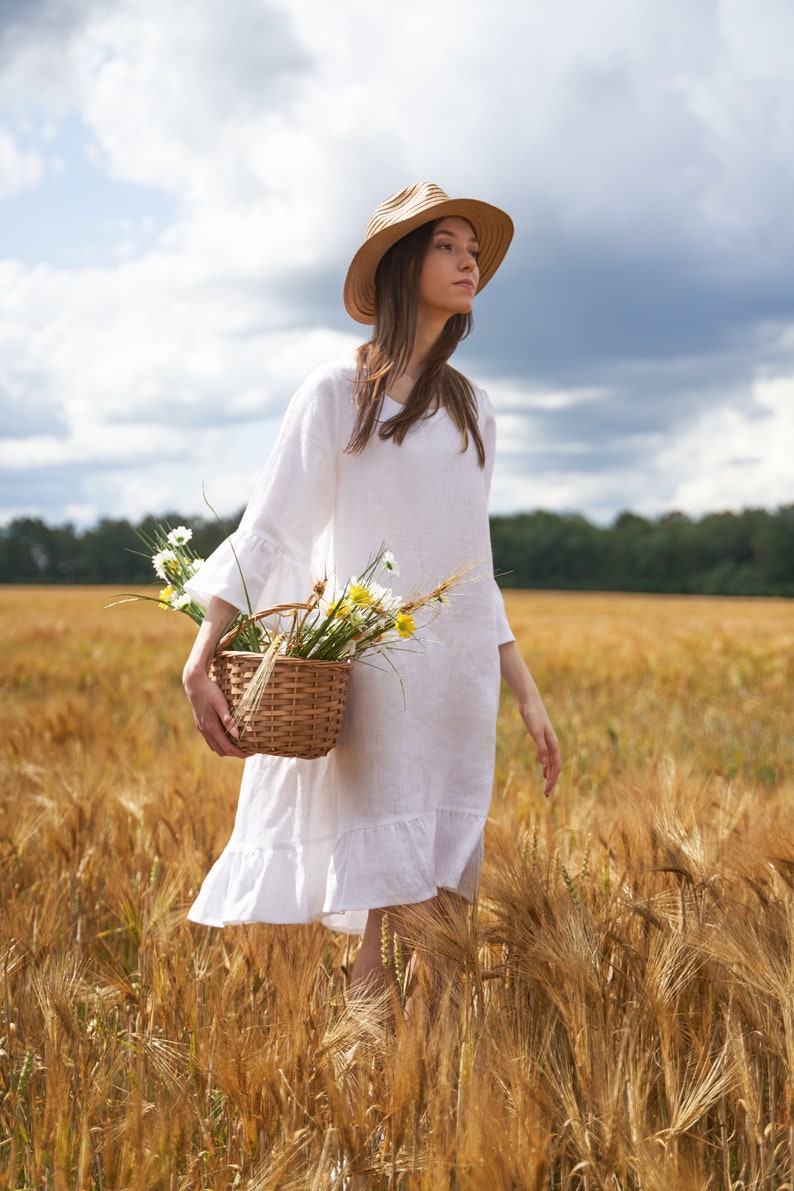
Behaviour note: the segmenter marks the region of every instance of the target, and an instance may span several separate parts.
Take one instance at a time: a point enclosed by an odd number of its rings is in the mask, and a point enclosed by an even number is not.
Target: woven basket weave
[[[342,725],[352,664],[348,661],[322,661],[293,657],[279,656],[255,712],[245,715],[238,725],[238,747],[246,754],[261,753],[278,756],[311,759],[326,755],[336,745]],[[262,654],[223,649],[227,635],[214,657],[209,675],[219,684],[233,713],[262,661]],[[255,614],[255,619],[281,612],[287,605]]]

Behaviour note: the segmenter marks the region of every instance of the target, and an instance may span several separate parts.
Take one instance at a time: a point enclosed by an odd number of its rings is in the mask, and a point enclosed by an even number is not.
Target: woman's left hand
[[[536,745],[538,759],[545,782],[544,795],[548,798],[554,789],[562,769],[562,763],[559,744],[544,705],[538,693],[537,699],[525,704],[519,703],[519,709],[523,720]]]
[[[535,742],[539,762],[545,782],[544,793],[548,798],[555,787],[562,768],[562,761],[558,742],[538,689],[514,641],[499,646],[501,672],[503,679],[516,695],[520,713],[528,732]]]

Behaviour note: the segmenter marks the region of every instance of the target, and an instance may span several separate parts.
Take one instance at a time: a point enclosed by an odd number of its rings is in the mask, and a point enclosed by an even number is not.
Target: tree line
[[[608,527],[598,526],[579,515],[539,511],[491,518],[494,565],[501,586],[522,588],[794,597],[794,504],[771,511],[759,509],[709,514],[697,520],[675,512],[651,520],[629,512],[621,513]],[[147,517],[135,525],[126,520],[102,519],[94,527],[79,531],[71,524],[52,527],[37,518],[16,518],[0,530],[0,582],[27,584],[97,584],[139,586],[156,581],[149,556],[138,534],[152,536],[157,524],[188,525],[193,531],[192,547],[205,558],[239,520],[239,514],[224,527],[215,520],[171,514],[159,518]]]

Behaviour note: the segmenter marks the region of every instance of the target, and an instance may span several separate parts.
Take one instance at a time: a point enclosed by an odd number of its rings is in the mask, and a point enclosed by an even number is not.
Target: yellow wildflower
[[[159,596],[159,605],[165,609],[171,608],[171,603],[172,597],[176,594],[176,590],[171,584],[161,589]]]
[[[366,586],[351,582],[348,591],[348,599],[354,605],[360,607],[367,607],[373,605],[373,594]]]
[[[413,636],[416,630],[415,620],[412,616],[403,612],[401,612],[396,615],[394,626],[398,634],[402,638],[409,638]]]

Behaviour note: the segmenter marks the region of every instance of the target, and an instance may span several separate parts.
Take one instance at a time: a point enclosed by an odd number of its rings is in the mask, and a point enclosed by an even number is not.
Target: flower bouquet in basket
[[[210,674],[222,688],[239,732],[238,745],[243,752],[307,758],[323,756],[335,746],[341,729],[352,662],[373,655],[387,656],[409,642],[422,640],[417,636],[448,603],[447,595],[472,569],[468,566],[448,576],[429,591],[407,597],[397,596],[377,578],[400,573],[393,555],[382,545],[360,573],[329,595],[327,579],[317,580],[304,603],[285,604],[254,612],[238,613],[215,653]],[[180,611],[200,625],[206,611],[184,589],[203,562],[190,548],[192,531],[182,525],[174,529],[158,526],[152,537],[140,535],[152,558],[153,567],[166,586],[154,598],[162,608]]]

